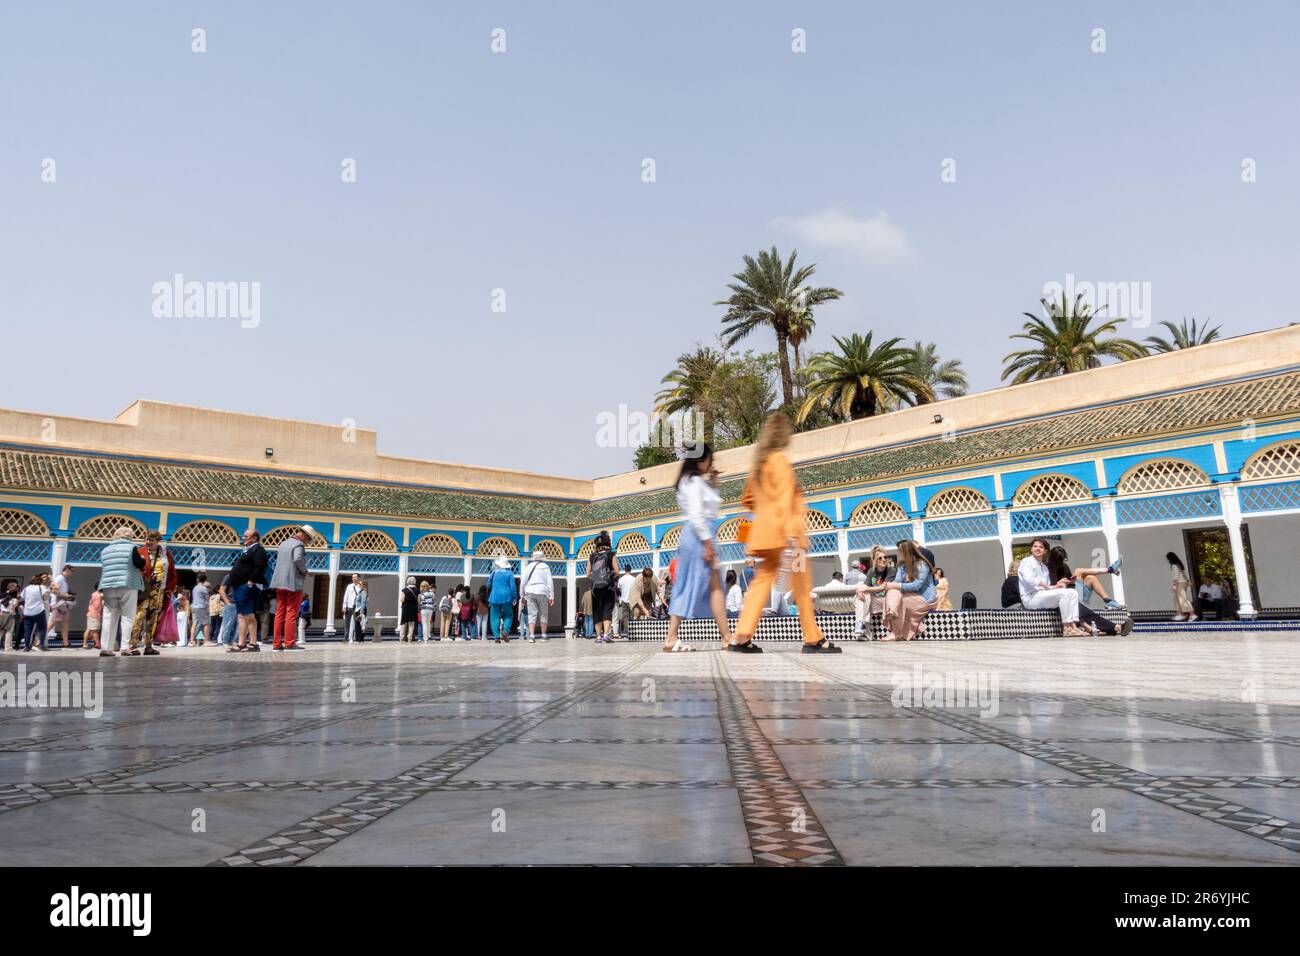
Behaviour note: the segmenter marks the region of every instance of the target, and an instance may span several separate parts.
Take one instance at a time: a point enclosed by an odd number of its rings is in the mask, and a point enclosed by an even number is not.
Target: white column
[[[1243,618],[1254,618],[1257,614],[1257,610],[1254,606],[1241,530],[1242,518],[1238,496],[1237,486],[1233,484],[1222,484],[1219,488],[1224,519],[1229,535],[1234,566],[1239,605],[1239,616]]]
[[[464,564],[463,569],[463,583],[468,586],[471,582],[473,556],[466,556],[463,560]]]
[[[920,544],[925,544],[925,535],[924,520],[920,518],[914,518],[911,523],[912,525],[912,536],[914,540]]]
[[[657,580],[661,568],[660,552],[657,546],[652,553],[652,571]]]
[[[328,570],[329,581],[328,598],[328,605],[326,618],[325,635],[332,638],[336,633],[334,617],[336,602],[337,584],[341,558],[341,552],[336,549],[331,549],[328,555],[329,559]]]
[[[1003,570],[1009,568],[1014,558],[1012,535],[1012,529],[1010,512],[1008,508],[999,508],[996,512],[999,542],[1002,552]]]
[[[51,553],[51,573],[52,577],[57,576],[62,570],[63,566],[67,563],[66,560],[68,545],[68,539],[65,537],[54,537]],[[87,594],[94,588],[85,590]]]
[[[846,528],[841,528],[836,531],[837,539],[837,545],[841,574],[847,577],[848,573],[849,559],[848,532]]]
[[[568,612],[567,632],[571,637],[576,637],[576,616],[578,612],[578,604],[576,586],[576,560],[570,557],[566,562],[566,601]]]
[[[1100,506],[1103,530],[1106,542],[1108,562],[1112,562],[1120,556],[1118,537],[1118,527],[1114,497],[1102,497],[1099,502]],[[1114,600],[1120,604],[1126,604],[1123,577],[1111,575],[1110,580],[1110,586]]]
[[[400,592],[405,583],[409,567],[409,554],[405,552],[399,553],[398,573],[398,581],[399,603],[400,605]]]

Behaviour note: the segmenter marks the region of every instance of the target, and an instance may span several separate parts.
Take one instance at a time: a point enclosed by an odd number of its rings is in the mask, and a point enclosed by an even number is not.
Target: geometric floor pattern
[[[302,654],[227,655],[201,648],[167,650],[157,658],[99,659],[92,652],[0,653],[0,672],[103,672],[105,708],[97,720],[66,708],[0,708],[0,842],[9,865],[204,865],[229,866],[558,864],[823,866],[850,865],[1297,865],[1300,861],[1300,634],[1180,633],[1121,638],[847,644],[839,657],[814,657],[774,641],[763,655],[727,655],[704,643],[697,654],[661,654],[653,644],[553,640],[546,644],[315,645]]]

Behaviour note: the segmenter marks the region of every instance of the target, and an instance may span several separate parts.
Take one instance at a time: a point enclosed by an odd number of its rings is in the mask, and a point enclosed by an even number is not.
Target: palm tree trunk
[[[788,352],[788,335],[787,330],[779,326],[776,328],[777,346],[777,354],[781,379],[784,406],[791,409],[794,405],[792,382],[792,376]]]

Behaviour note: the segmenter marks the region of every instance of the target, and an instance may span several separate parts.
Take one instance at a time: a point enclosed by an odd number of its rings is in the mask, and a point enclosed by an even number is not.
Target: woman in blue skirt
[[[696,650],[678,639],[680,620],[714,618],[724,643],[730,643],[730,631],[717,570],[717,553],[714,546],[714,531],[722,499],[706,478],[712,468],[712,449],[703,442],[687,446],[676,485],[677,500],[684,519],[676,560],[676,572],[668,608],[670,617],[664,652],[686,652]]]

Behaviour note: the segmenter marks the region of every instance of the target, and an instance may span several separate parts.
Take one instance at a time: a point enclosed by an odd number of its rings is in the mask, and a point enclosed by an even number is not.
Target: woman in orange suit
[[[842,649],[825,639],[815,620],[812,598],[812,585],[806,557],[808,541],[804,526],[805,506],[793,467],[784,451],[790,440],[792,431],[789,419],[779,412],[768,417],[757,442],[750,474],[742,498],[744,507],[754,514],[747,542],[748,553],[760,560],[756,575],[749,588],[735,631],[735,642],[729,646],[731,651],[752,652],[752,640],[781,564],[783,551],[788,547],[795,549],[789,575],[789,583],[799,610],[804,653],[841,653]]]

